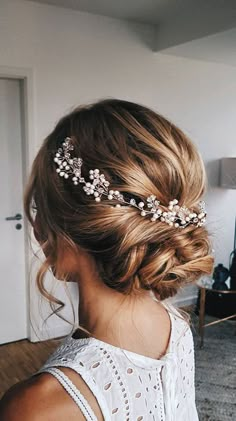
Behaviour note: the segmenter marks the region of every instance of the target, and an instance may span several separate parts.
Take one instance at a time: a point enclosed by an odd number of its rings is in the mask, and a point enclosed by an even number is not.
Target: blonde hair
[[[153,193],[167,209],[170,200],[178,199],[179,203],[197,212],[197,204],[204,194],[206,181],[204,166],[201,158],[194,145],[182,131],[162,116],[143,106],[122,100],[108,99],[88,106],[80,107],[60,120],[50,135],[46,138],[35,159],[25,196],[25,211],[33,227],[34,219],[31,212],[32,201],[36,202],[38,219],[37,226],[43,249],[47,250],[45,261],[37,276],[37,284],[40,291],[51,303],[63,305],[44,288],[44,276],[49,267],[56,266],[58,246],[61,241],[75,248],[80,246],[94,257],[99,275],[105,284],[111,288],[127,294],[149,288],[161,300],[176,294],[180,287],[194,281],[202,275],[211,273],[213,264],[208,233],[205,227],[198,227],[191,225],[183,229],[172,227],[160,221],[151,222],[149,217],[141,217],[139,211],[132,207],[111,208],[109,201],[103,200],[99,203],[85,194],[81,185],[74,186],[71,180],[65,180],[57,175],[53,159],[57,150],[67,136],[72,137],[75,155],[83,158],[82,176],[88,177],[89,169],[99,168],[110,183],[110,188],[118,190],[128,198],[130,193],[139,200],[144,200]]]

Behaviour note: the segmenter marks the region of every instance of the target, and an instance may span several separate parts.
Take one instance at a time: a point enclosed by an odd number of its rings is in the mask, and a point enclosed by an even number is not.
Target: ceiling
[[[174,46],[163,51],[170,55],[178,56],[193,59],[224,64],[227,65],[236,67],[236,28],[215,34],[210,36],[194,40],[180,45]]]
[[[67,8],[94,14],[101,15],[137,23],[150,25],[154,31],[154,40],[152,47],[153,51],[162,51],[187,57],[224,62],[228,64],[236,65],[236,0],[27,0],[45,4]]]
[[[156,24],[162,23],[170,19],[177,19],[182,13],[185,17],[190,15],[194,19],[201,15],[208,19],[208,24],[214,14],[214,20],[216,17],[223,22],[226,18],[231,21],[230,16],[235,23],[236,13],[236,4],[235,0],[150,0],[31,0],[39,3],[43,3],[82,11],[121,19],[125,19],[141,23]]]

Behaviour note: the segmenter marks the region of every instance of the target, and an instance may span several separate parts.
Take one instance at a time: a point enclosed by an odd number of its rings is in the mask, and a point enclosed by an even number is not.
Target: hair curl
[[[142,218],[137,209],[127,206],[113,209],[105,199],[98,203],[85,194],[81,186],[74,186],[72,182],[58,177],[53,159],[57,150],[67,136],[72,137],[76,156],[80,156],[83,160],[82,175],[88,178],[89,169],[99,168],[109,182],[112,189],[117,189],[128,198],[130,194],[140,200],[144,200],[153,193],[167,209],[169,200],[178,199],[180,205],[184,205],[196,212],[198,203],[204,193],[206,181],[204,165],[201,158],[194,145],[181,130],[162,116],[143,106],[122,100],[109,99],[87,106],[76,108],[73,112],[61,119],[52,132],[45,140],[35,159],[25,196],[25,211],[34,228],[34,219],[31,212],[32,202],[37,203],[37,227],[43,249],[47,251],[45,261],[37,276],[37,284],[42,294],[50,301],[56,304],[62,304],[44,288],[44,276],[49,267],[56,267],[58,245],[61,241],[75,248],[80,246],[95,258],[98,272],[104,283],[111,288],[127,294],[149,288],[161,300],[176,294],[180,286],[194,281],[203,274],[211,274],[213,262],[207,228],[190,225],[183,229],[177,229],[160,221],[150,222],[150,217]]]

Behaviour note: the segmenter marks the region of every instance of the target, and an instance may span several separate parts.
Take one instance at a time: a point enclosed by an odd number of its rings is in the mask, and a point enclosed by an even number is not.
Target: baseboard
[[[191,296],[182,297],[178,297],[172,301],[174,305],[176,305],[178,307],[182,307],[186,306],[195,305],[197,302],[197,295],[189,295]]]
[[[73,326],[68,324],[68,326],[64,326],[58,325],[58,326],[41,329],[34,333],[31,338],[31,342],[38,342],[53,339],[62,337],[66,336],[72,332]]]

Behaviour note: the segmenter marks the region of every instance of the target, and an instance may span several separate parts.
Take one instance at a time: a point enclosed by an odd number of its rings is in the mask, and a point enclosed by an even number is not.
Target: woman
[[[37,284],[41,293],[55,306],[64,305],[44,289],[44,276],[50,268],[57,279],[76,282],[79,290],[79,314],[80,328],[67,338],[35,376],[13,388],[3,399],[0,415],[3,421],[61,420],[178,421],[197,421],[198,417],[195,404],[193,339],[188,321],[170,304],[163,300],[176,294],[181,287],[212,271],[213,262],[207,232],[204,226],[206,215],[201,199],[205,188],[205,173],[202,161],[194,146],[181,130],[157,113],[137,104],[119,100],[105,100],[86,107],[80,107],[62,119],[41,147],[34,162],[25,200],[26,213],[34,229],[34,233],[44,252],[46,259],[37,276]]]

